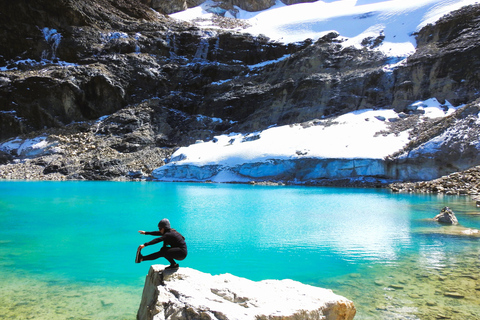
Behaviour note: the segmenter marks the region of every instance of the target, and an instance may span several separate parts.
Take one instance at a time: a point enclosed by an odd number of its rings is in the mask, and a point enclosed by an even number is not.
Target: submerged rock
[[[159,265],[152,265],[146,279],[140,307],[136,319],[218,319],[227,320],[240,319],[244,320],[251,319],[306,319],[349,320],[354,318],[356,311],[353,302],[341,296],[335,294],[330,290],[307,285],[291,280],[267,280],[256,282],[228,274],[212,275],[188,268],[181,268],[176,271],[164,271],[165,266]]]
[[[448,207],[444,207],[441,211],[437,216],[435,216],[433,220],[442,223],[456,225],[458,224],[458,221],[453,211]]]
[[[480,230],[472,228],[469,228],[456,225],[458,226],[447,226],[440,228],[434,228],[422,229],[418,231],[419,233],[426,234],[435,234],[466,237],[480,238]]]

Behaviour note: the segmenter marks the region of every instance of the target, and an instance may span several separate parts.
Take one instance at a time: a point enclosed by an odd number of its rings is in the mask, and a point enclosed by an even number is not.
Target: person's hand
[[[141,230],[137,231],[141,234],[145,234],[145,231]]]

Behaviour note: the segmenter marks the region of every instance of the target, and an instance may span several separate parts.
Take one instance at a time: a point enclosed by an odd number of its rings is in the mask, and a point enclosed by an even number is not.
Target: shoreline
[[[111,179],[107,177],[104,179],[68,179],[60,174],[50,174],[46,175],[41,172],[42,167],[25,162],[24,163],[0,165],[0,181],[100,181],[123,182],[157,182],[223,184],[236,184],[270,186],[297,186],[320,187],[357,188],[382,189],[388,189],[396,193],[439,194],[469,196],[476,200],[480,200],[480,182],[476,183],[476,181],[480,181],[480,166],[471,168],[464,171],[458,172],[432,180],[426,181],[397,181],[373,178],[361,178],[324,179],[304,181],[274,180],[257,180],[245,181],[217,182],[209,180],[169,180],[171,181],[160,180],[150,177],[134,178],[122,176]]]

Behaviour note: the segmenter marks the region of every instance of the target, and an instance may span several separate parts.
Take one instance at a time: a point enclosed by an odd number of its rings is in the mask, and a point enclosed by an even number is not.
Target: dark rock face
[[[252,1],[236,0],[226,0],[228,1],[223,0],[222,2],[230,4],[234,6],[237,6],[244,10],[253,12],[267,9],[275,5],[275,0],[256,0]]]
[[[205,0],[171,0],[167,1],[155,0],[139,0],[143,3],[162,13],[169,14],[185,10],[189,8],[197,6],[205,2]],[[244,10],[252,12],[264,10],[269,8],[275,5],[275,0],[214,0],[216,6],[225,10],[235,11],[234,6],[236,6]],[[315,2],[318,0],[280,0],[285,4],[289,5],[298,3],[311,2]]]
[[[455,105],[465,104],[474,100],[480,96],[477,89],[480,83],[480,76],[478,72],[480,65],[478,58],[480,51],[480,47],[476,44],[480,31],[480,5],[466,7],[441,19],[435,26],[429,25],[423,28],[417,35],[417,49],[414,55],[408,58],[408,65],[404,68],[400,68],[396,74],[396,80],[397,84],[393,92],[394,98],[392,104],[396,110],[403,111],[411,100],[423,100],[429,97],[435,97],[440,101],[446,100]]]
[[[480,156],[478,150],[478,134],[480,131],[480,124],[478,121],[478,117],[480,110],[480,98],[453,113],[453,114],[447,117],[418,125],[410,132],[410,141],[404,149],[391,156],[389,160],[392,170],[396,170],[398,180],[408,180],[408,172],[415,168],[421,175],[421,171],[432,172],[436,172],[435,177],[439,177],[460,171],[466,170],[480,163]],[[447,193],[447,188],[440,187],[435,190],[443,190]],[[470,191],[478,190],[476,186]],[[454,184],[455,188],[463,189]],[[432,187],[436,184],[432,181]],[[424,185],[418,189],[423,189]]]
[[[246,131],[263,129],[266,124],[275,123],[279,125],[302,122],[317,118],[340,114],[355,110],[369,108],[386,107],[391,100],[392,80],[389,74],[380,71],[385,62],[385,57],[379,53],[366,50],[358,50],[351,48],[344,49],[338,42],[336,33],[324,37],[303,50],[277,63],[257,71],[249,77],[249,82],[241,86],[230,84],[224,86],[230,86],[229,90],[222,90],[219,96],[211,94],[213,101],[209,101],[209,105],[214,107],[219,103],[226,104],[235,110],[243,110],[246,121],[241,121],[239,128]],[[347,75],[341,70],[351,70]]]
[[[29,179],[64,180],[68,179],[83,180],[141,180],[148,179],[153,170],[165,164],[165,159],[169,157],[177,145],[184,145],[194,143],[196,139],[206,139],[224,124],[206,117],[191,116],[177,110],[166,108],[159,99],[151,99],[131,107],[127,107],[109,116],[98,120],[71,124],[60,129],[51,129],[43,132],[45,147],[39,151],[25,149],[22,154],[0,152],[0,165],[5,164],[0,170],[0,177],[4,179]],[[24,159],[22,163],[16,165],[9,164],[12,159],[17,157]]]
[[[479,97],[479,70],[480,6],[472,6],[442,19],[436,26],[427,26],[418,33],[418,50],[404,65],[389,71],[383,69],[389,61],[384,55],[370,49],[383,39],[366,39],[364,49],[344,48],[338,34],[332,33],[315,42],[308,40],[298,44],[284,45],[265,38],[216,30],[201,30],[187,23],[182,23],[151,10],[160,1],[114,0],[19,0],[14,3],[2,1],[0,7],[0,141],[19,136],[47,136],[49,140],[63,146],[63,153],[52,151],[28,162],[46,175],[59,174],[66,179],[119,179],[134,176],[141,171],[147,176],[176,147],[192,143],[198,139],[207,140],[219,133],[261,130],[273,125],[296,123],[367,108],[390,108],[410,114],[409,107],[413,102],[433,97],[457,105],[473,101]],[[442,152],[432,158],[431,166],[440,163],[446,173],[464,169],[480,161],[473,148],[466,154],[457,152],[468,145],[460,143],[452,148],[453,144],[445,145]],[[412,134],[411,149],[454,126],[467,126],[476,114],[473,106],[429,130]],[[169,1],[172,6],[182,8],[197,5],[202,1]],[[242,2],[254,9],[271,5],[272,1]],[[6,164],[19,155],[4,153],[0,160]],[[401,168],[400,158],[394,156],[392,162]],[[144,167],[133,156],[145,158]],[[86,145],[97,146],[85,152]],[[411,163],[425,160],[409,158]],[[153,157],[156,152],[162,160]],[[228,24],[232,20],[219,20]],[[66,143],[70,139],[79,143]],[[107,120],[95,121],[104,116]],[[241,2],[231,1],[232,6]]]
[[[205,2],[205,0],[171,0],[167,1],[163,0],[140,0],[145,4],[162,13],[167,14],[175,13],[181,11],[185,10],[189,8],[197,6]],[[224,10],[235,10],[234,5],[244,10],[253,12],[267,9],[275,5],[275,0],[214,0],[216,6]]]
[[[176,1],[154,0],[149,0],[147,1],[143,0],[141,1],[145,3],[148,5],[153,8],[153,9],[162,13],[169,14],[185,10],[188,8],[186,0]]]
[[[281,0],[284,4],[289,5],[300,3],[304,3],[315,2],[318,0]]]
[[[449,170],[455,172],[441,177],[440,178],[428,181],[411,182],[403,183],[394,183],[389,185],[389,187],[393,192],[412,193],[430,193],[437,194],[437,193],[449,195],[476,195],[480,194],[480,167],[478,166],[462,171],[456,168],[451,169]]]
[[[270,42],[266,39],[235,35],[228,33],[205,33],[190,26],[176,23],[166,17],[153,15],[150,9],[134,1],[117,2],[113,1],[93,2],[91,6],[79,1],[61,1],[54,11],[51,7],[55,1],[49,1],[45,7],[43,1],[37,0],[24,7],[18,14],[26,35],[33,35],[33,41],[18,41],[7,32],[3,34],[8,50],[0,55],[0,65],[7,65],[6,70],[0,73],[0,107],[1,139],[48,127],[60,127],[74,121],[84,121],[115,112],[128,105],[152,97],[164,97],[176,108],[193,113],[204,111],[198,106],[203,98],[205,85],[215,81],[220,81],[247,71],[245,64],[254,64],[298,50],[298,46],[284,46]],[[15,11],[12,5],[2,3],[0,11],[7,13]],[[2,30],[8,30],[7,25],[15,25],[13,20],[4,20],[5,26]],[[32,17],[40,12],[43,19],[39,20]],[[106,19],[100,18],[108,12],[113,13]],[[49,27],[40,29],[32,24]]]
[[[62,40],[68,42],[57,49],[73,50],[78,51],[78,47],[70,47],[75,43],[67,43],[79,32],[82,27],[94,27],[100,29],[113,29],[128,28],[130,24],[137,25],[144,21],[153,21],[155,17],[147,8],[136,1],[123,0],[69,1],[21,0],[13,2],[5,1],[0,4],[1,20],[0,37],[5,44],[2,48],[2,54],[1,66],[5,65],[5,61],[19,57],[22,58],[39,59],[45,50],[52,50],[51,46],[55,39],[51,33],[48,41],[43,30],[45,28],[57,30],[62,33]],[[72,60],[64,56],[61,52],[57,53],[68,61]],[[88,33],[90,28],[82,30]],[[84,46],[90,45],[84,42]]]

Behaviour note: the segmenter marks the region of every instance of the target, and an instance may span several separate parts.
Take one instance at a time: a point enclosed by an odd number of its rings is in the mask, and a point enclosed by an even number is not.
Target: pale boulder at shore
[[[138,320],[218,319],[225,320],[288,319],[297,319],[352,320],[357,312],[352,301],[334,293],[330,290],[303,284],[292,280],[265,280],[257,282],[227,274],[213,275],[205,273],[189,268],[180,268],[175,271],[164,271],[165,265],[152,265],[146,278],[141,302],[137,315]]]

